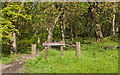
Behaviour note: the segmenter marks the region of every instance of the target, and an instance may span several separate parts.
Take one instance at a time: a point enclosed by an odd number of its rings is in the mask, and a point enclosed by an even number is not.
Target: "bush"
[[[34,39],[22,39],[24,40],[17,41],[17,46],[22,48],[27,47],[32,45]]]
[[[118,36],[107,36],[109,37],[105,37],[102,42],[110,42],[111,41],[118,42],[119,39]]]
[[[33,42],[33,39],[27,39],[26,37],[26,39],[18,41],[17,42],[17,46],[18,52],[23,53],[29,53],[30,49],[31,51],[31,46]]]
[[[1,57],[2,62],[0,63],[5,64],[6,64],[13,61],[14,59],[14,55],[12,54],[10,55],[2,54],[2,59]]]

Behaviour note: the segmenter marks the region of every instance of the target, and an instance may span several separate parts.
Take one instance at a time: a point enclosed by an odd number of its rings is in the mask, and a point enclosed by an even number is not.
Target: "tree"
[[[4,6],[6,7],[3,7],[2,12],[3,13],[2,16],[2,28],[3,32],[2,30],[3,38],[3,39],[7,40],[2,43],[5,44],[6,44],[10,46],[10,48],[9,53],[11,51],[15,51],[15,53],[17,49],[16,46],[17,48],[16,43],[16,39],[15,32],[19,33],[18,32],[17,25],[17,21],[18,17],[23,17],[21,18],[29,19],[29,16],[23,12],[21,13],[17,13],[20,12],[22,9],[24,11],[25,10],[22,6],[21,8],[22,3],[21,5],[18,3],[4,3]],[[8,38],[9,40],[11,42],[8,42]]]
[[[64,3],[63,2],[63,6],[57,17],[55,19],[52,25],[48,30],[48,42],[51,42],[52,40],[53,31],[55,26],[61,15],[62,15],[66,4]]]

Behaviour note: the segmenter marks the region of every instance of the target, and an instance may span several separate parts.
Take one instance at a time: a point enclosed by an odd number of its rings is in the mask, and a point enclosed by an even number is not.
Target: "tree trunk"
[[[75,26],[75,37],[77,40],[77,32],[78,34],[77,30],[77,26]]]
[[[16,40],[15,30],[13,33],[13,48],[16,53],[17,51]]]
[[[22,39],[21,38],[21,30],[22,22],[20,22],[20,18],[18,18],[18,24],[21,24],[19,25],[18,25],[17,30],[18,28],[19,32],[17,36],[18,36],[18,40]]]
[[[64,41],[64,35],[63,26],[63,22],[61,20],[61,26],[60,24],[61,28],[61,40]]]
[[[52,42],[53,38],[52,35],[53,37],[53,32],[54,28],[49,28],[48,33],[48,42]],[[51,48],[51,46],[48,46],[48,48]]]
[[[72,42],[74,39],[73,30],[72,25],[71,23],[71,36]]]
[[[103,35],[101,29],[100,24],[96,24],[95,27],[96,37],[96,41],[99,42],[103,39]]]
[[[52,42],[52,41],[53,37],[52,39],[53,31],[54,28],[49,28],[48,35],[48,42]]]
[[[64,35],[63,36],[64,40],[63,40],[64,42],[66,38],[65,35],[66,29],[65,24],[65,20],[64,22],[65,18],[65,14],[63,17],[63,31]]]
[[[9,47],[10,45],[9,50],[9,54],[14,53],[12,52],[17,52],[16,40],[16,36],[14,31],[13,34],[11,31],[9,34],[10,39],[9,42],[10,43]]]
[[[66,37],[65,36],[65,31],[66,27],[65,29],[65,24],[63,24],[63,29],[64,37],[63,35],[64,39],[63,41],[65,41]]]
[[[63,13],[66,3],[64,3],[62,8],[59,14],[55,19],[55,21],[54,21],[52,26],[48,29],[48,42],[52,42],[53,31],[56,24],[58,20]],[[50,48],[50,47],[49,46],[49,48]]]
[[[116,34],[114,35],[118,35],[119,33],[118,27],[118,23],[116,23]]]
[[[115,13],[113,13],[113,36],[115,36]]]
[[[60,25],[61,27],[61,31],[62,39],[60,40],[65,41],[65,25],[64,18],[62,18],[61,21],[61,25]]]
[[[11,32],[9,32],[9,38],[10,36],[9,45],[9,54],[11,54],[13,50],[13,45],[12,47],[13,41],[13,36]]]

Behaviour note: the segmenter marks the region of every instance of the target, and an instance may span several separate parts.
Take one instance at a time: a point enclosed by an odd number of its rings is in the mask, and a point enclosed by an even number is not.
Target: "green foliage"
[[[2,54],[5,55],[3,54],[8,55],[9,53],[9,45],[3,44],[2,45]]]
[[[21,40],[17,42],[17,45],[20,47],[27,47],[32,45],[34,39],[30,39],[26,38],[26,39]]]
[[[44,47],[40,42],[38,45],[37,41],[37,37],[35,41],[35,38],[30,38],[32,39],[26,38],[26,39],[18,41],[17,44],[18,52],[21,53],[25,54],[26,53],[30,53],[31,52],[31,48],[32,44],[36,44],[36,49],[39,50],[43,49]]]
[[[36,49],[39,50],[45,49],[43,48],[45,47],[41,44],[35,44],[37,45]]]
[[[20,17],[25,20],[31,20],[31,16],[26,13],[26,10],[17,3],[5,3],[3,4],[7,6],[5,7],[3,7],[2,10],[2,36],[3,38],[2,43],[9,45],[9,40],[8,42],[9,38],[10,38],[8,34],[9,34],[10,31],[12,33],[14,31],[16,31],[18,33],[17,25],[15,23],[17,22],[18,18],[19,17]],[[20,13],[17,12],[20,10],[22,10],[22,12]]]
[[[31,51],[31,45],[33,44],[33,40],[35,39],[29,39],[28,38],[18,41],[17,42],[17,46],[18,52],[23,53],[30,53]]]
[[[56,26],[54,30],[54,34],[53,32],[54,36],[53,38],[56,42],[60,42],[61,40],[61,34],[60,27],[58,26]]]
[[[6,64],[13,61],[14,59],[14,55],[12,54],[10,55],[2,54],[2,57],[0,61],[2,61],[1,64]]]
[[[103,40],[103,42],[109,42],[110,41],[119,42],[118,39],[119,41],[119,37],[117,36],[107,36],[109,37],[105,37]]]

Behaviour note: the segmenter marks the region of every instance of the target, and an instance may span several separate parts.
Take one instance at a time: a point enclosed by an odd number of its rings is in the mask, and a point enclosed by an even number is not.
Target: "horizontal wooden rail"
[[[43,46],[61,46],[65,45],[65,42],[45,42],[44,41]]]
[[[107,51],[108,49],[109,48],[115,48],[120,49],[120,46],[106,46],[102,47],[106,49]]]

